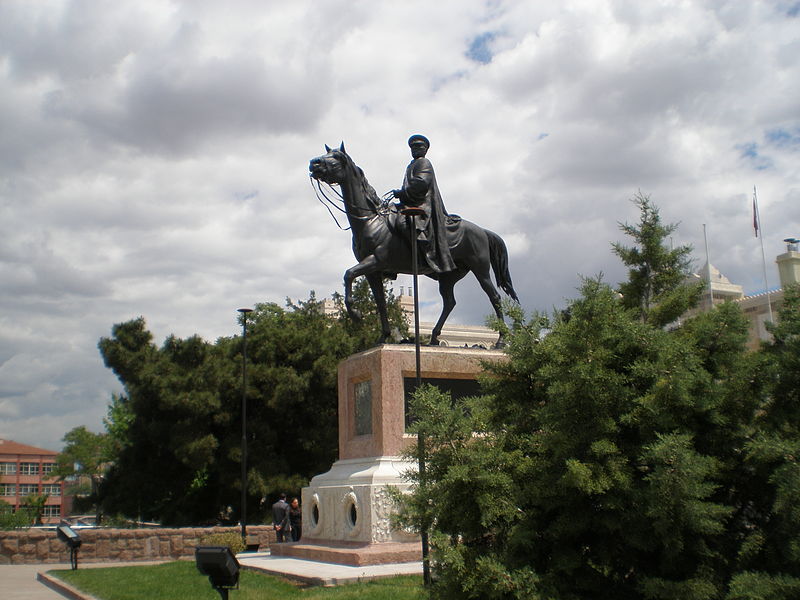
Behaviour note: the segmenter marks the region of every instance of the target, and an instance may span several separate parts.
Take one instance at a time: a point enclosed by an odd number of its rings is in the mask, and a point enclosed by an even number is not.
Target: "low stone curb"
[[[93,596],[85,594],[72,586],[61,580],[45,573],[39,572],[36,578],[42,584],[69,599],[70,600],[98,600]]]

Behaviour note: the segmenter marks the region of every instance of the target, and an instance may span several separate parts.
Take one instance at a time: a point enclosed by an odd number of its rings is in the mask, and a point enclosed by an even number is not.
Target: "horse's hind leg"
[[[501,321],[505,320],[502,309],[501,296],[491,280],[488,269],[484,272],[479,272],[473,271],[481,287],[487,295],[495,311],[496,316]],[[501,330],[496,346],[498,348],[502,348],[505,344],[503,332]]]
[[[442,298],[442,311],[438,320],[432,331],[429,345],[439,345],[439,336],[446,320],[456,304],[454,289],[455,284],[466,275],[467,271],[459,269],[439,274],[439,291]]]
[[[371,288],[380,320],[381,324],[381,335],[376,344],[383,344],[390,337],[391,333],[383,284],[383,279],[380,273],[372,273],[366,276],[368,282]]]

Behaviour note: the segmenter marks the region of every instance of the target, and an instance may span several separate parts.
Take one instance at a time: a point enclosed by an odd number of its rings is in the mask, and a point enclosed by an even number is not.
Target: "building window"
[[[42,466],[42,473],[44,474],[48,474],[52,472],[55,468],[56,465],[53,463],[43,463]]]
[[[17,473],[17,464],[14,462],[0,462],[0,475],[13,475]]]
[[[0,486],[0,496],[16,496],[16,484],[2,483]]]
[[[39,475],[39,463],[23,462],[20,465],[20,475]]]
[[[42,493],[47,495],[56,497],[61,495],[61,484],[44,484],[43,486]]]
[[[44,505],[43,517],[61,517],[61,509],[60,505]]]
[[[33,494],[39,494],[39,488],[38,484],[19,484],[19,495],[22,496]]]

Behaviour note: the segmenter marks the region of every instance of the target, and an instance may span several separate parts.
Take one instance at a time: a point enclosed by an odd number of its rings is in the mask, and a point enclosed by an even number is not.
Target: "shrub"
[[[225,546],[229,548],[233,554],[239,554],[245,550],[245,545],[240,534],[237,532],[232,531],[228,532],[222,532],[209,534],[201,538],[198,545],[205,546]]]

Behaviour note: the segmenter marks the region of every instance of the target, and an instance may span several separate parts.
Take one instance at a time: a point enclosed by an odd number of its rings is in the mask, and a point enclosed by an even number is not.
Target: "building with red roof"
[[[43,523],[58,523],[64,515],[68,514],[68,500],[64,493],[64,483],[51,475],[56,466],[57,452],[23,444],[10,440],[0,439],[0,499],[11,505],[15,512],[23,505],[25,497],[31,494],[48,495],[43,516]]]

